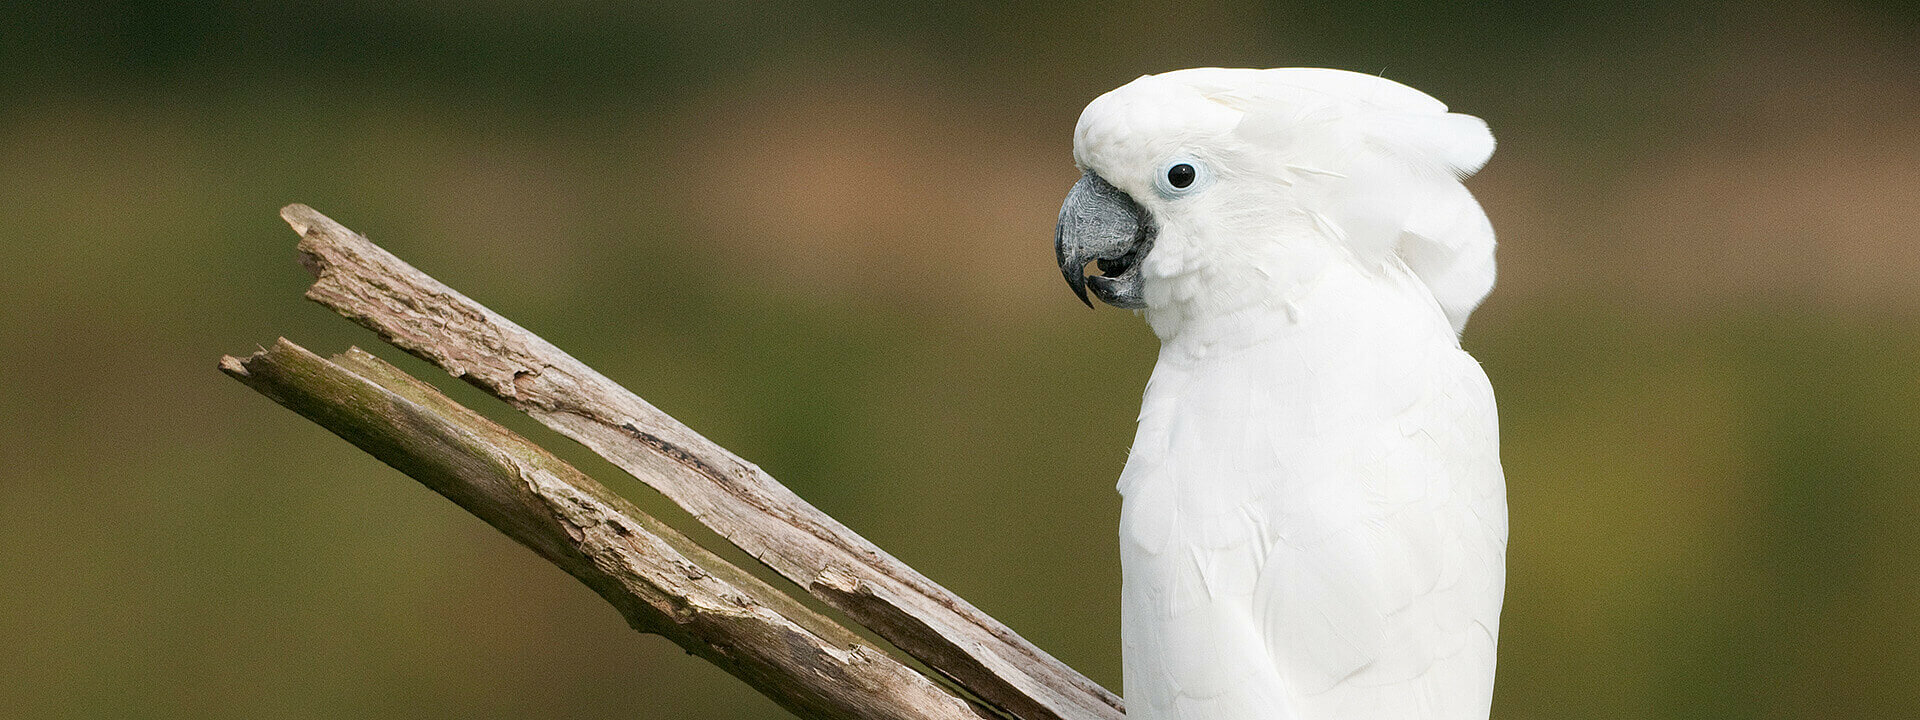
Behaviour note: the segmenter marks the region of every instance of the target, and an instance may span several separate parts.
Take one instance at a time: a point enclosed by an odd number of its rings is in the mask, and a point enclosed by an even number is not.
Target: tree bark
[[[1120,699],[799,498],[759,468],[706,439],[553,345],[417,270],[311,208],[295,204],[281,214],[302,237],[299,247],[303,264],[318,277],[306,296],[379,333],[385,340],[472,383],[585,446],[663,493],[721,536],[989,704],[1023,720],[1117,720],[1123,713]]]
[[[576,577],[612,604],[636,630],[662,635],[733,674],[792,712],[807,718],[974,720],[994,717],[772,587],[715,556],[536,445],[461,406],[420,381],[356,348],[327,361],[284,339],[246,359],[222,358],[222,371],[310,419],[450,499]]]

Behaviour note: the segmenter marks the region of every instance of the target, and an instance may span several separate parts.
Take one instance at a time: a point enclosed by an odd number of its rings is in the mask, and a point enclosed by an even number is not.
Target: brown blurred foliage
[[[1466,335],[1500,395],[1514,521],[1496,718],[1901,717],[1920,705],[1920,486],[1920,41],[1920,11],[1897,2],[1463,4],[1457,3],[711,3],[175,3],[124,1],[79,5],[16,3],[0,9],[0,346],[10,363],[0,387],[0,715],[11,717],[778,717],[777,708],[660,639],[635,637],[590,593],[426,490],[217,374],[214,359],[284,334],[319,350],[357,343],[393,360],[397,352],[297,297],[306,284],[276,208],[306,201],[569,350],[792,485],[798,492],[1110,687],[1119,688],[1113,490],[1154,343],[1137,318],[1082,309],[1060,283],[1048,248],[1055,210],[1071,180],[1070,127],[1085,101],[1137,75],[1193,65],[1320,65],[1383,73],[1490,120],[1502,148],[1472,186],[1502,236],[1502,283]],[[665,514],[651,492],[455,382],[442,385]]]

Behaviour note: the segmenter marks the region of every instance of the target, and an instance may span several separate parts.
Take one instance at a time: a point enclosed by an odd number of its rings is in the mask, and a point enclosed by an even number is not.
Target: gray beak
[[[1087,294],[1090,287],[1095,296],[1107,304],[1126,309],[1140,309],[1146,307],[1139,264],[1152,247],[1153,229],[1145,211],[1128,195],[1092,172],[1087,172],[1070,190],[1060,212],[1056,233],[1056,254],[1063,275],[1080,299],[1091,307]],[[1089,277],[1085,273],[1085,264],[1094,260],[1101,274]]]

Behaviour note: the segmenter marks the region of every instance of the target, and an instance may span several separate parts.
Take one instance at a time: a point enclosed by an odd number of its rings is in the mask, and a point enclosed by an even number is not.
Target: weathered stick
[[[541,448],[461,406],[394,367],[354,348],[329,362],[284,339],[246,359],[223,357],[222,370],[277,402],[305,416],[449,498],[581,580],[617,608],[635,630],[659,634],[728,671],[796,714],[811,718],[980,720],[992,716],[758,579],[716,557]]]
[[[1025,720],[1115,720],[1123,715],[1120,699],[799,498],[759,468],[710,441],[555,346],[417,270],[311,208],[296,203],[281,213],[300,236],[302,263],[318,277],[306,296],[377,332],[387,341],[476,385],[589,448],[649,484],[748,553],[991,704]]]

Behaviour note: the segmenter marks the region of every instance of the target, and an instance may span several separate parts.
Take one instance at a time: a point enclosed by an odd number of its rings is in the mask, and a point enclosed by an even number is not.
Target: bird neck
[[[1194,243],[1159,243],[1144,261],[1147,300],[1146,319],[1162,343],[1163,356],[1196,361],[1279,340],[1305,326],[1333,322],[1358,324],[1411,321],[1446,329],[1444,337],[1453,337],[1448,321],[1430,292],[1396,255],[1359,258],[1343,246],[1307,232],[1292,237],[1270,238],[1263,242],[1215,243],[1203,251]],[[1356,327],[1350,337],[1365,336],[1365,329]]]

